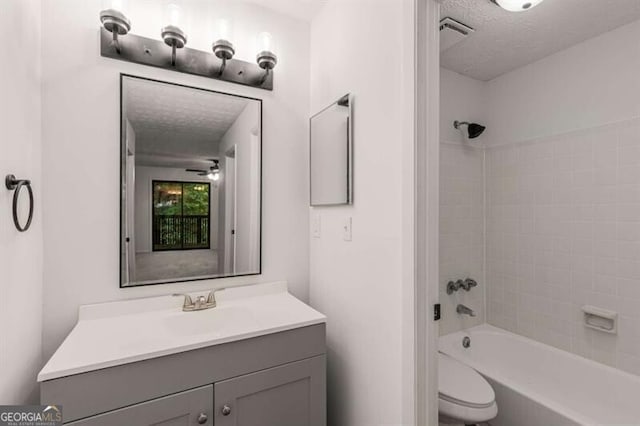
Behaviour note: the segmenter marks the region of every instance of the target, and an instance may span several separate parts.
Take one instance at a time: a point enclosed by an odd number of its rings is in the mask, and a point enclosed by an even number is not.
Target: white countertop
[[[167,296],[81,306],[77,324],[38,375],[39,382],[201,348],[255,337],[326,322],[326,317],[288,293],[286,282],[227,288],[216,293],[217,307],[197,312],[182,312],[183,297]]]

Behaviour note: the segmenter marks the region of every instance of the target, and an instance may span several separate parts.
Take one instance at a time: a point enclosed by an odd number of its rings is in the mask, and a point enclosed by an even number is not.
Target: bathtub
[[[640,377],[598,363],[492,326],[484,324],[464,331],[442,336],[439,341],[439,350],[474,368],[488,380],[495,390],[499,413],[497,418],[489,423],[493,426],[507,426],[624,425],[640,425]],[[465,349],[462,345],[463,336],[471,337],[471,348]]]

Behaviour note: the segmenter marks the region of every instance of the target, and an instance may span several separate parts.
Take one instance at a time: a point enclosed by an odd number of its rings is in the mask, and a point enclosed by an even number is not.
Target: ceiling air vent
[[[440,22],[440,51],[442,52],[450,48],[463,40],[473,33],[474,29],[449,17],[445,17]]]

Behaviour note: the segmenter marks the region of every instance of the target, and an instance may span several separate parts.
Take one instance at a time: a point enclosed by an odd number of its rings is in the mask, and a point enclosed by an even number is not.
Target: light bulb
[[[124,0],[113,0],[112,3],[112,9],[114,9],[123,12],[124,10]]]
[[[180,28],[182,23],[182,8],[178,2],[172,1],[167,4],[165,8],[164,17],[164,26],[172,26]]]
[[[215,40],[221,40],[231,42],[233,38],[233,26],[231,21],[227,19],[222,18],[216,20],[215,27],[216,31],[215,36]]]
[[[220,174],[218,173],[214,173],[211,179],[214,181],[218,181],[220,177]]]
[[[187,34],[184,23],[184,18],[181,6],[179,0],[171,0],[166,4],[164,12],[163,21],[164,25],[161,30],[161,36],[166,44],[172,47],[171,65],[176,66],[176,49],[182,49],[187,43]]]
[[[222,75],[226,66],[226,61],[232,59],[235,54],[235,48],[232,42],[233,34],[232,24],[230,20],[224,19],[217,19],[215,24],[214,37],[212,47],[215,56],[223,60],[224,61],[219,70],[219,74]]]
[[[128,1],[126,0],[104,0],[103,3],[103,9],[106,10],[111,9],[119,12],[125,14],[128,12]]]
[[[278,61],[277,55],[275,53],[275,44],[272,35],[267,32],[263,32],[257,35],[256,41],[257,51],[256,61],[259,67],[266,70],[262,80],[263,84],[272,69],[274,69]]]
[[[524,11],[529,10],[541,3],[544,0],[491,0],[502,8],[508,11],[515,12],[520,12]]]
[[[112,46],[114,46],[117,52],[121,52],[118,36],[125,35],[131,30],[131,22],[126,15],[128,3],[127,0],[104,0],[103,3],[104,9],[100,13],[100,20],[104,28],[108,31],[112,33],[113,37]]]
[[[211,180],[215,180],[215,176],[213,172],[210,172],[207,174],[207,178]]]
[[[257,35],[257,46],[259,52],[274,52],[274,45],[273,36],[267,32],[263,32]]]

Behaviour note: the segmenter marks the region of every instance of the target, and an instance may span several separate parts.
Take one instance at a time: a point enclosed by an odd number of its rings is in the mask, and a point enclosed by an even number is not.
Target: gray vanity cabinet
[[[212,426],[326,426],[326,357],[325,324],[319,324],[261,336],[63,377],[41,383],[41,404],[62,405],[65,424],[76,426],[196,426],[200,424]]]
[[[321,356],[216,383],[215,388],[215,426],[322,426],[326,425],[324,376],[325,368],[325,357]]]
[[[139,426],[168,426],[213,425],[213,385],[207,386],[131,406],[68,424],[74,426],[112,426],[116,425]]]

